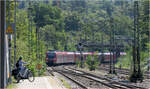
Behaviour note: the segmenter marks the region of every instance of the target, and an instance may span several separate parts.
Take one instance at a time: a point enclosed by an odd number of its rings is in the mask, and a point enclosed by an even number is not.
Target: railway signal
[[[79,42],[78,46],[77,44],[77,49],[79,49],[80,53],[81,57],[80,55],[81,60],[81,64],[80,67],[83,68],[83,57],[82,52],[83,46],[81,42]]]
[[[78,46],[80,50],[83,48],[82,45],[82,43],[79,43]]]

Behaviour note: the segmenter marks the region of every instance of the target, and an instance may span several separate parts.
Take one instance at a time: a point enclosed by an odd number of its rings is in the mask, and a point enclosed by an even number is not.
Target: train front
[[[55,51],[47,51],[46,54],[46,64],[50,66],[53,65],[54,65],[56,60],[54,59],[56,59],[56,55]]]

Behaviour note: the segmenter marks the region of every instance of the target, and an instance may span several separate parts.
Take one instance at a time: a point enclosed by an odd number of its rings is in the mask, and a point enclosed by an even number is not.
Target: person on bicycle
[[[17,69],[18,69],[22,76],[25,76],[26,75],[25,70],[27,68],[22,65],[24,64],[29,64],[27,63],[22,61],[23,57],[21,56],[20,55],[19,59],[16,64]]]

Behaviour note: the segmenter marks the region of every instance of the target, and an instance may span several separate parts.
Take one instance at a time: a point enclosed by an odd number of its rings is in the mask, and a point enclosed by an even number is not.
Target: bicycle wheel
[[[29,69],[28,76],[28,80],[31,82],[33,82],[35,78],[34,78],[33,74]]]
[[[18,73],[16,77],[17,83],[19,83],[21,79],[20,73]]]

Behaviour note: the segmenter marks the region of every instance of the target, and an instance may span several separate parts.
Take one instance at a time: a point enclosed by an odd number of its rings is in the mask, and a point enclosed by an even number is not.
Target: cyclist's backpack
[[[17,61],[16,66],[18,69],[19,65],[19,61]]]

